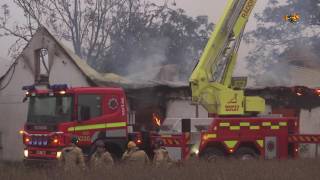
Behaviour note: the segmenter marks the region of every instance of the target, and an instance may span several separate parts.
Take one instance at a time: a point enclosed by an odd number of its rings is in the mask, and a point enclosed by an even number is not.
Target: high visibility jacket
[[[125,162],[129,164],[147,164],[149,163],[149,159],[146,153],[142,150],[140,150],[136,147],[129,150],[128,150],[123,154],[122,159]]]
[[[105,152],[101,154],[97,152],[95,152],[92,156],[90,160],[90,163],[91,167],[96,169],[97,168],[109,168],[113,166],[114,162],[112,157],[110,153],[106,151],[107,152]]]
[[[85,169],[85,165],[84,158],[82,151],[80,148],[74,145],[72,145],[62,149],[62,153],[60,158],[60,162],[62,166],[63,166],[65,170],[81,169]]]
[[[164,165],[168,165],[172,164],[173,161],[172,160],[169,155],[168,151],[163,147],[161,147],[159,148],[154,150],[154,154],[153,163],[157,166]]]

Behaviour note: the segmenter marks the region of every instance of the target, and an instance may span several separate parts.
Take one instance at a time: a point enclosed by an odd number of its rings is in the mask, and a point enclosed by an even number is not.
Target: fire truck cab
[[[61,85],[50,85],[46,88],[42,89],[34,86],[24,86],[23,88],[26,92],[26,100],[29,99],[28,117],[23,131],[20,132],[23,134],[23,143],[25,144],[24,157],[29,160],[34,159],[56,159],[60,157],[62,148],[66,146],[70,141],[71,136],[76,135],[79,139],[79,145],[83,150],[85,154],[89,154],[92,149],[92,144],[98,139],[104,139],[110,152],[115,156],[120,157],[124,151],[128,140],[127,123],[127,112],[126,97],[122,88],[102,88],[96,87],[92,88],[88,87],[70,88],[63,84]]]

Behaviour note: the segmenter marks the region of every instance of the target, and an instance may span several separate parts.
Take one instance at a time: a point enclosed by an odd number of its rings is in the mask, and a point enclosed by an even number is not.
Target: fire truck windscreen
[[[30,97],[29,106],[28,117],[27,122],[32,123],[53,123],[71,121],[72,117],[72,103],[73,97],[71,96],[32,96],[34,97]]]

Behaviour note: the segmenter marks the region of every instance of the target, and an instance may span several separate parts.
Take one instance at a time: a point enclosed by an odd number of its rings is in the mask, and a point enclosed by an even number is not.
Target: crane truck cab
[[[78,145],[82,148],[85,154],[90,154],[94,142],[98,139],[103,138],[109,151],[115,156],[120,157],[124,151],[128,140],[127,123],[127,106],[126,97],[123,89],[119,88],[80,87],[70,88],[64,84],[50,85],[46,88],[40,89],[35,86],[24,86],[23,88],[26,92],[26,96],[29,100],[28,114],[24,129],[21,133],[23,136],[23,142],[25,146],[24,153],[25,160],[48,159],[56,159],[60,157],[62,148],[69,144],[71,137],[75,135],[80,139]]]

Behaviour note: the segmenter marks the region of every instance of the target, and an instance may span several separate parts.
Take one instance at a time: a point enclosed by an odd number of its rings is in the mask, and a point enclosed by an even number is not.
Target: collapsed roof
[[[52,35],[45,27],[40,27],[34,35],[35,37],[40,33],[47,35],[55,41],[70,59],[79,69],[85,76],[88,80],[92,86],[119,86],[125,89],[130,90],[139,89],[160,87],[179,88],[188,88],[188,82],[174,81],[158,80],[140,80],[135,79],[135,80],[112,73],[107,73],[103,74],[98,72],[88,65],[85,60],[82,59],[77,55],[70,49]],[[315,70],[310,69],[296,66],[290,66],[291,78],[292,80],[287,84],[283,84],[286,86],[292,86],[299,85],[311,87],[320,87],[320,78],[313,78],[320,76],[320,72]],[[259,89],[270,86],[278,86],[282,84],[274,84],[274,85],[266,83],[267,85],[263,86],[265,83],[262,83],[262,86],[251,86],[250,85],[250,89]],[[0,78],[0,83],[4,78],[10,71],[16,63],[19,58],[19,56],[10,67],[8,71]],[[148,77],[148,74],[144,75]],[[26,47],[29,45],[27,43]]]
[[[92,86],[118,86],[122,87],[126,89],[135,89],[159,87],[163,86],[172,87],[172,88],[186,86],[186,83],[177,82],[155,81],[144,81],[140,80],[138,81],[134,81],[122,76],[112,73],[100,73],[88,65],[85,60],[82,59],[60,41],[53,36],[46,27],[40,27],[34,35],[34,37],[40,34],[44,34],[52,38],[61,49],[69,58],[79,69],[82,73],[85,76]],[[10,71],[15,65],[17,61],[21,55],[14,60],[14,61],[7,71],[0,78],[0,84],[4,78],[8,75]],[[23,54],[23,52],[29,44],[32,41],[30,40],[23,50],[21,54]]]

